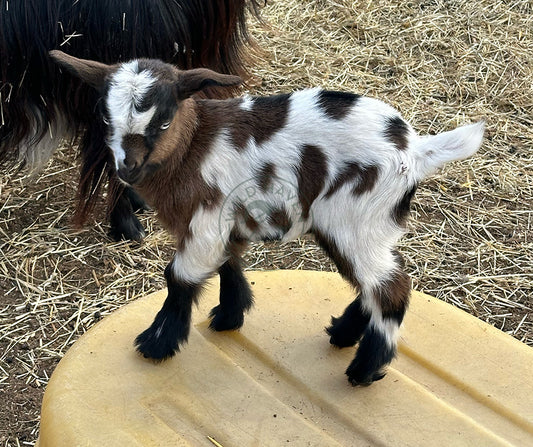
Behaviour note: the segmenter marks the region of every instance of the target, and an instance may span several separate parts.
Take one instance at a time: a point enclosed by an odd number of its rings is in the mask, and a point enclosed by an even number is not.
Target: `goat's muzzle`
[[[117,172],[119,179],[128,184],[133,185],[137,183],[141,180],[143,176],[142,171],[143,173],[142,165],[140,166],[136,163],[129,165],[123,163],[119,163]]]

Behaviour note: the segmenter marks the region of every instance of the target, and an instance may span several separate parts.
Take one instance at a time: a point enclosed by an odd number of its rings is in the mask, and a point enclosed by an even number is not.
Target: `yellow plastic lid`
[[[332,315],[339,316],[355,294],[338,274],[300,271],[248,272],[256,302],[240,331],[216,333],[208,329],[208,312],[218,302],[218,281],[213,280],[202,296],[199,308],[193,311],[193,325],[188,344],[171,360],[156,365],[135,353],[133,339],[150,325],[166,296],[165,290],[133,302],[101,321],[75,343],[56,368],[43,396],[39,447],[84,446],[305,446],[489,446],[498,445],[533,446],[533,349],[460,310],[429,296],[415,292],[401,331],[399,356],[392,364],[386,377],[367,388],[352,388],[343,372],[354,356],[355,348],[335,349],[324,331]]]

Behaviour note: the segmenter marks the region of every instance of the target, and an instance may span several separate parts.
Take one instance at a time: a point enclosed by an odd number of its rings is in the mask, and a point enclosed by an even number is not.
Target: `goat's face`
[[[154,172],[164,162],[168,152],[168,133],[180,131],[173,121],[180,104],[177,85],[179,75],[173,67],[162,63],[156,64],[152,61],[141,60],[122,64],[108,79],[104,92],[103,120],[108,127],[107,142],[112,151],[118,175],[121,180],[132,185],[142,181],[148,173]]]
[[[102,120],[108,126],[107,142],[112,151],[118,175],[121,180],[131,185],[138,184],[149,174],[157,170],[184,139],[184,135],[193,133],[191,114],[192,101],[189,97],[207,87],[211,86],[232,87],[240,84],[242,80],[236,76],[220,74],[207,69],[198,69],[183,71],[169,64],[156,60],[142,59],[111,66],[92,61],[78,59],[58,51],[51,51],[51,55],[53,59],[72,73],[101,92],[103,96],[102,106]]]

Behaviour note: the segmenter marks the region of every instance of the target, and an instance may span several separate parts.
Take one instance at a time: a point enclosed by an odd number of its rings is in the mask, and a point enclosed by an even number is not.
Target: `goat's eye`
[[[170,126],[170,122],[166,122],[164,123],[160,126],[160,130],[167,130]]]
[[[103,117],[102,120],[103,121],[105,125],[109,125],[109,120],[105,117]]]

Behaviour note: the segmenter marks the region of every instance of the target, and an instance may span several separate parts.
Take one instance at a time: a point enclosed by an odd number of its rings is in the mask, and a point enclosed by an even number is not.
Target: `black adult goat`
[[[111,2],[99,0],[0,0],[0,163],[5,167],[20,163],[36,167],[47,162],[60,140],[66,137],[78,137],[81,160],[81,170],[74,224],[79,226],[84,223],[94,206],[104,181],[109,179],[108,209],[111,226],[111,236],[115,239],[141,239],[145,232],[133,212],[144,204],[131,189],[122,187],[116,178],[110,153],[105,144],[105,127],[95,113],[99,95],[68,73],[63,72],[49,59],[48,51],[59,47],[74,55],[110,63],[140,57],[156,57],[183,68],[208,67],[223,73],[231,73],[246,77],[247,54],[245,45],[250,43],[246,25],[246,9],[258,14],[260,0],[122,0]],[[206,96],[227,97],[228,91],[211,89]]]

